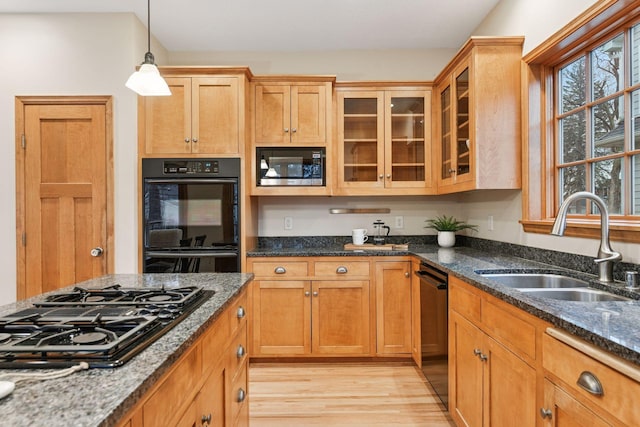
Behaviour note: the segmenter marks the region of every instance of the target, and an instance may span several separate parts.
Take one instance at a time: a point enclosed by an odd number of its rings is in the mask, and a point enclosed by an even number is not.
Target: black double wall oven
[[[143,210],[143,269],[144,273],[231,272],[240,272],[240,220],[240,160],[236,158],[190,159],[165,159],[147,158],[142,160]]]

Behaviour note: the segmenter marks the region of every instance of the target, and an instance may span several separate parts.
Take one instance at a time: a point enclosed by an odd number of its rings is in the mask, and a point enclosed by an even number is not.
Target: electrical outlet
[[[489,215],[488,218],[488,220],[487,227],[489,231],[493,231],[494,229],[494,219],[493,215]]]
[[[284,218],[284,229],[287,230],[292,230],[293,228],[293,218],[289,216],[285,217]]]
[[[404,223],[403,216],[396,216],[395,219],[395,228],[400,229],[401,229],[404,227]]]

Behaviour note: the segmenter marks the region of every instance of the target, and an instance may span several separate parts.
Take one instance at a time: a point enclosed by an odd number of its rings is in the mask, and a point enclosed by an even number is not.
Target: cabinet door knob
[[[409,278],[410,277],[410,273],[408,272],[406,272],[404,273],[405,277]]]
[[[193,138],[192,140],[195,144],[196,142],[197,144],[198,140],[197,138]]]
[[[382,175],[381,173],[379,176],[379,179],[383,179],[384,177],[383,173]]]
[[[244,401],[246,397],[246,392],[241,387],[238,391],[237,400],[239,403]]]
[[[541,408],[540,410],[540,414],[542,418],[543,419],[547,419],[545,418],[552,419],[552,410],[550,409]]]
[[[339,274],[346,274],[348,271],[347,267],[343,266],[339,266],[336,270],[336,273]]]
[[[292,133],[296,133],[297,132],[297,128],[292,128]]]
[[[480,356],[482,354],[481,350],[476,348],[476,349],[473,350],[474,355],[476,356]]]
[[[202,424],[208,426],[211,422],[212,418],[212,414],[207,414],[209,415],[202,415],[201,420]]]
[[[286,269],[284,267],[280,266],[274,269],[275,274],[284,274],[286,273]]]
[[[309,291],[305,291],[304,295],[307,297],[310,296],[310,292]]]
[[[386,178],[387,176],[387,179],[389,179],[391,178],[391,174],[387,174]]]
[[[484,354],[480,354],[479,357],[482,362],[484,362],[488,360],[488,356]]]
[[[245,309],[242,307],[238,307],[237,312],[237,318],[240,319],[244,318],[246,314]]]
[[[185,140],[185,143],[189,143],[190,142],[190,138],[186,137],[188,138],[185,138],[184,142]]]
[[[246,353],[244,347],[240,344],[237,349],[236,354],[238,359],[241,359]]]
[[[586,391],[594,395],[600,396],[604,394],[603,386],[597,377],[592,373],[588,371],[583,371],[580,375],[576,384]]]
[[[287,133],[289,132],[289,128],[284,128],[284,132]]]
[[[313,294],[314,297],[317,297],[319,295],[317,291],[314,291]]]

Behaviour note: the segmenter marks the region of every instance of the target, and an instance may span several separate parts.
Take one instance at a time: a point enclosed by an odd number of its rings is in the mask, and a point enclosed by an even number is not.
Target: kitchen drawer
[[[308,262],[304,261],[275,261],[263,262],[261,261],[252,263],[252,271],[256,277],[280,278],[303,277],[308,276]]]
[[[338,260],[336,261],[316,261],[314,265],[315,272],[314,276],[323,278],[337,278],[359,276],[369,276],[370,272],[370,263],[367,261],[350,261]]]
[[[481,304],[481,296],[470,286],[455,277],[449,276],[449,291],[448,295],[450,308],[468,319],[477,323],[480,322]]]
[[[145,426],[152,426],[167,425],[171,421],[175,421],[175,416],[186,409],[182,406],[187,402],[191,402],[195,398],[197,384],[201,377],[201,349],[199,345],[195,345],[176,365],[174,369],[168,374],[166,378],[149,399],[144,403],[143,410],[143,417]]]
[[[637,403],[640,392],[640,383],[599,360],[584,353],[544,333],[543,338],[543,367],[551,377],[551,381],[555,382],[556,378],[562,381],[562,387],[583,401],[589,407],[593,409],[594,405],[609,413],[626,425],[636,425],[640,417],[640,407]],[[581,341],[575,340],[583,347],[587,349],[596,357],[602,357],[602,361],[612,359],[621,365],[637,378],[640,378],[640,369],[616,358],[601,350]],[[600,381],[604,393],[600,395],[593,394],[580,387],[577,383],[579,378],[585,371],[594,375]]]
[[[225,311],[217,320],[216,320],[212,327],[209,328],[202,338],[201,345],[204,358],[203,361],[203,372],[206,374],[217,362],[222,355],[229,337],[229,317]]]
[[[484,300],[482,303],[481,315],[483,323],[492,337],[517,354],[528,357],[534,361],[536,357],[536,326],[524,319],[524,315],[520,316],[511,313],[508,306],[504,303],[494,303]]]
[[[244,406],[248,406],[248,398],[247,389],[248,391],[247,383],[247,364],[245,363],[241,365],[241,370],[231,384],[231,395],[229,396],[230,404],[230,415],[234,421],[242,410]]]
[[[227,349],[229,360],[228,365],[230,374],[234,378],[239,374],[239,370],[248,357],[247,344],[247,339],[246,326],[243,326],[239,331]]]
[[[234,301],[229,309],[227,309],[227,314],[229,318],[229,336],[233,336],[239,328],[245,325],[247,321],[248,311],[247,296],[247,292],[245,291]]]

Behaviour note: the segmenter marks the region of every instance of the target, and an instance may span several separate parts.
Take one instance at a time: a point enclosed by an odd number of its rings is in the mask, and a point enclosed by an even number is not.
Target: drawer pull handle
[[[594,395],[599,396],[603,396],[604,392],[602,385],[598,378],[592,373],[588,371],[583,371],[580,376],[576,384],[586,391]]]
[[[277,274],[284,274],[286,273],[286,269],[284,267],[278,266],[280,267],[276,267],[274,271],[276,275]]]
[[[348,271],[347,267],[343,266],[339,266],[336,270],[336,273],[339,274],[346,274]]]
[[[246,397],[246,393],[241,387],[238,392],[237,398],[237,402],[240,403],[244,401]]]
[[[545,418],[552,419],[552,410],[550,409],[541,408],[540,410],[540,414],[542,418],[543,419],[547,419]]]
[[[238,307],[237,312],[237,318],[240,319],[244,318],[246,314],[244,308],[242,307]]]
[[[242,359],[243,358],[245,354],[244,348],[241,343],[238,347],[238,349],[236,352],[236,356],[238,356],[238,359]]]

